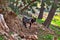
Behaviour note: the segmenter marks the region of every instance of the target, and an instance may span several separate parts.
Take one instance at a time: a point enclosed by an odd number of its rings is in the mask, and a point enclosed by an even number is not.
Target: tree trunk
[[[2,14],[0,14],[0,33],[8,38],[12,39],[13,40],[15,39],[9,34],[9,29],[6,23]]]
[[[40,11],[38,18],[38,19],[42,19],[43,17],[44,8],[45,4],[44,5],[44,0],[42,0]]]
[[[45,26],[48,28],[54,15],[56,11],[57,7],[57,5],[58,1],[56,0],[54,0],[54,4],[52,6],[51,10],[50,10],[47,18],[43,24]]]

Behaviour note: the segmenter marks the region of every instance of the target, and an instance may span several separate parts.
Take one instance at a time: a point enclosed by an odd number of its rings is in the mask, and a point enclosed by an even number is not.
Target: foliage
[[[60,40],[60,37],[58,37],[58,40]]]
[[[52,40],[53,39],[53,35],[47,34],[44,35],[44,34],[37,36],[39,37],[38,40]]]
[[[0,36],[0,40],[4,40],[4,38],[1,34]]]
[[[52,0],[46,0],[45,2],[49,7],[51,4],[51,2],[50,1]]]
[[[36,22],[41,23],[45,22],[41,19],[37,19]]]
[[[52,20],[51,24],[56,25],[60,27],[60,16],[54,16],[53,20]]]

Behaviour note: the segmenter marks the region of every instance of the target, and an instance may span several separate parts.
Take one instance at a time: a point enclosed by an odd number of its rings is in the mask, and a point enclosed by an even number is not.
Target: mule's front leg
[[[31,28],[31,22],[29,28],[30,30]]]

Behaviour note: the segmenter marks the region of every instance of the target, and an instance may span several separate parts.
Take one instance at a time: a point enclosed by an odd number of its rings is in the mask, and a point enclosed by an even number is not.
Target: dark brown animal
[[[31,28],[32,23],[36,22],[36,18],[35,18],[23,17],[22,20],[23,24],[25,27],[26,28],[27,28],[26,25],[27,27],[26,23],[29,23],[30,24],[29,28]]]

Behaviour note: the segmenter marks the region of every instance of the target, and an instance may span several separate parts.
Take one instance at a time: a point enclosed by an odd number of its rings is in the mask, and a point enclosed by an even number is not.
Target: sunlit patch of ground
[[[57,15],[56,17],[55,15],[51,23],[52,24],[60,27],[60,16]]]

